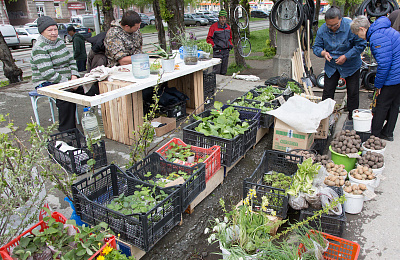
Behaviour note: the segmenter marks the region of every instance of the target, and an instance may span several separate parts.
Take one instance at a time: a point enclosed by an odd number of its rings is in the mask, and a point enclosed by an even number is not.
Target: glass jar
[[[133,75],[135,78],[142,79],[149,77],[150,73],[149,57],[148,54],[136,54],[131,56],[132,70]]]
[[[185,65],[196,65],[198,61],[198,56],[197,45],[193,45],[195,46],[183,46],[183,53],[184,61]]]

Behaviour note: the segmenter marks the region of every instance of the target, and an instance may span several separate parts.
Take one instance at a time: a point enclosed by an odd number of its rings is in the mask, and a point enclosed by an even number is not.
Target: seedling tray
[[[49,139],[48,146],[48,151],[59,164],[70,173],[74,173],[78,175],[85,174],[91,168],[87,163],[89,159],[94,159],[96,162],[94,166],[94,169],[108,165],[107,164],[107,160],[105,144],[104,140],[102,140],[97,144],[93,144],[93,153],[88,149],[86,144],[86,140],[84,136],[78,129],[74,128],[66,131],[51,135]],[[56,141],[62,141],[66,143],[70,146],[77,148],[75,149],[64,152],[56,147]]]
[[[149,180],[155,180],[155,176],[158,174],[168,177],[170,173],[181,171],[185,172],[190,176],[182,185],[174,186],[176,189],[180,191],[182,211],[186,210],[190,203],[204,190],[206,186],[205,173],[205,163],[199,163],[191,167],[173,163],[166,161],[160,154],[156,153],[152,153],[128,169],[126,172],[127,175],[140,180],[144,182],[148,183]],[[149,176],[145,176],[150,172],[152,174]]]
[[[191,151],[195,153],[195,162],[200,158],[204,158],[208,156],[203,162],[206,166],[205,167],[206,172],[205,179],[207,183],[210,178],[220,169],[221,165],[221,148],[218,146],[214,146],[208,149],[200,147],[195,146],[191,146]],[[188,145],[181,140],[182,139],[176,138],[171,139],[171,140],[156,151],[158,153],[165,158],[166,153],[169,148],[170,150],[170,143],[174,143],[178,145],[186,147]]]
[[[340,205],[342,208],[342,215],[329,215],[325,213],[313,220],[308,223],[313,228],[321,230],[323,232],[336,236],[341,237],[345,228],[346,222],[346,217],[345,212],[344,205]],[[299,221],[303,220],[314,215],[317,210],[312,208],[308,208],[300,211]],[[328,186],[332,189],[341,197],[343,194],[343,189],[340,187],[334,187]]]
[[[267,128],[271,127],[274,121],[274,116],[268,114],[260,111],[260,127]],[[279,103],[277,102],[264,102],[264,106],[275,109],[279,107]],[[253,103],[257,104],[261,104],[261,101],[247,99],[243,99],[245,101],[251,104]],[[232,103],[241,101],[242,99],[243,98],[236,98]]]
[[[180,223],[181,219],[180,190],[164,190],[169,196],[146,213],[142,213],[129,215],[125,215],[106,207],[112,200],[122,194],[129,196],[142,189],[137,185],[154,188],[154,186],[129,176],[124,173],[116,166],[112,164],[96,173],[72,185],[74,203],[77,215],[81,217],[82,221],[92,225],[96,225],[101,222],[107,223],[110,229],[119,234],[121,239],[147,252],[163,237],[175,226]],[[155,187],[156,195],[160,194],[161,188]]]
[[[219,137],[213,136],[206,136],[202,133],[196,131],[195,128],[203,121],[196,121],[183,128],[183,141],[187,144],[205,148],[210,148],[216,145],[221,147],[221,165],[228,167],[232,165],[241,158],[244,154],[244,135],[240,134],[235,137],[231,139],[227,139]]]
[[[243,181],[243,198],[246,197],[250,189],[255,189],[257,197],[261,199],[263,195],[268,198],[269,204],[268,208],[272,209],[276,211],[276,215],[284,219],[287,217],[288,203],[288,195],[285,194],[285,190],[272,187],[263,184],[263,176],[270,171],[273,171],[284,174],[287,176],[291,176],[297,172],[297,163],[302,162],[303,158],[301,156],[290,154],[284,152],[267,150],[264,154],[260,163],[252,175]]]

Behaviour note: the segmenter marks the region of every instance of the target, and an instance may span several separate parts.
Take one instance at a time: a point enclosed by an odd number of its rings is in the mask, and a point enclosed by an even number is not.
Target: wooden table
[[[38,93],[44,95],[63,100],[87,106],[94,106],[102,104],[102,114],[105,133],[107,138],[129,145],[133,143],[133,131],[143,124],[143,111],[142,90],[157,85],[157,83],[168,82],[169,87],[175,87],[180,91],[186,94],[191,99],[187,101],[187,108],[192,109],[197,109],[197,113],[204,111],[203,102],[204,102],[203,85],[203,70],[220,63],[220,59],[213,59],[205,61],[199,61],[197,65],[186,65],[182,62],[178,63],[180,69],[170,73],[164,73],[159,81],[159,75],[151,75],[145,79],[137,79],[133,77],[131,70],[131,65],[121,66],[117,68],[125,68],[129,70],[128,72],[120,71],[114,71],[111,75],[113,81],[103,81],[99,82],[100,94],[92,97],[69,92],[65,90],[84,84],[90,84],[98,80],[86,77],[58,84],[52,85],[38,89]]]

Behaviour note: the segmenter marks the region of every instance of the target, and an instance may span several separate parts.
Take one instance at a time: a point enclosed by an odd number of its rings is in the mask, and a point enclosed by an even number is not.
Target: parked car
[[[261,10],[253,10],[255,11],[251,11],[251,17],[258,18],[265,18],[269,17],[269,13],[266,12]]]
[[[72,16],[70,19],[70,23],[78,24],[82,27],[85,27],[90,28],[93,30],[95,30],[94,17],[93,15],[75,15],[77,16]]]
[[[191,14],[184,14],[184,22],[185,26],[195,25],[197,26],[204,25],[208,25],[208,20],[199,16]]]
[[[25,27],[23,28],[16,28],[20,42],[20,46],[28,46],[33,47],[33,46],[37,40],[40,35],[37,28],[35,27]]]
[[[144,23],[145,25],[149,25],[150,24],[150,20],[148,16],[146,14],[140,13],[139,12],[140,19],[141,17],[141,21],[142,25]]]
[[[156,16],[152,15],[150,16],[149,17],[149,24],[151,25],[155,25],[155,17]]]
[[[35,21],[28,23],[25,24],[26,27],[37,27],[37,19],[39,18],[35,19]]]
[[[0,26],[0,30],[8,47],[13,47],[11,48],[15,49],[19,46],[20,42],[18,35],[15,29],[12,25],[2,24]]]
[[[208,15],[204,14],[203,15],[199,15],[199,16],[208,20],[209,24],[215,24],[213,23],[218,22],[219,19],[216,17],[212,15]]]
[[[83,27],[79,24],[73,23],[67,23],[63,24],[58,24],[58,33],[60,38],[64,40],[65,43],[70,42],[72,41],[72,37],[68,34],[67,29],[70,25],[74,26],[76,33],[79,33],[83,35],[86,39],[92,36],[90,28]]]

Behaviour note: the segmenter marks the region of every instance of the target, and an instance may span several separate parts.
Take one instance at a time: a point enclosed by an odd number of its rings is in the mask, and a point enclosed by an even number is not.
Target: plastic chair
[[[29,96],[31,100],[32,106],[34,113],[35,119],[38,125],[40,125],[40,122],[38,112],[38,108],[37,103],[39,99],[43,97],[48,98],[53,123],[55,123],[54,106],[56,104],[56,100],[54,98],[45,96],[37,93],[36,89],[34,90],[29,92]],[[78,111],[76,107],[76,118],[77,124],[81,124],[80,123],[78,115]]]

